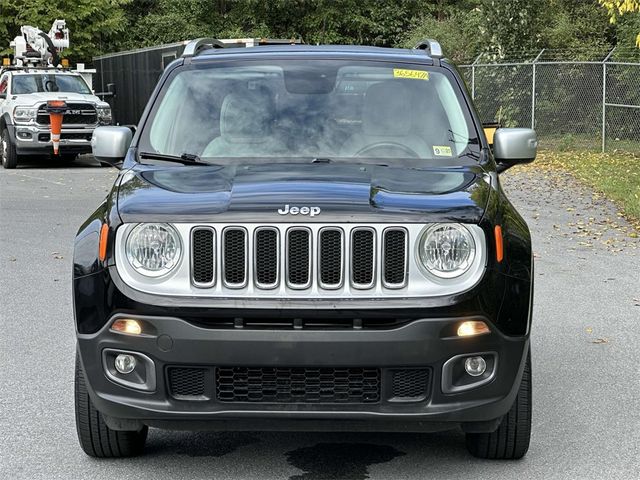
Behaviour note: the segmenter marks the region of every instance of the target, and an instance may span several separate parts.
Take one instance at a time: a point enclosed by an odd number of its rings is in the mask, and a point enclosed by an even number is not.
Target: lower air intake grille
[[[183,397],[198,397],[204,395],[205,391],[205,375],[208,370],[200,368],[185,368],[172,367],[168,368],[169,384],[171,395],[178,398]]]
[[[420,401],[427,397],[430,383],[430,369],[404,369],[394,371],[393,376],[392,395],[394,400],[415,401]]]
[[[216,384],[217,400],[221,402],[280,403],[374,403],[380,400],[380,370],[375,368],[294,368],[250,367],[217,367],[216,372]]]

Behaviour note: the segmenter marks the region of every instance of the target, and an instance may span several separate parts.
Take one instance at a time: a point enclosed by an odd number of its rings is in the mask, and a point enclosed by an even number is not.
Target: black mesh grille
[[[391,285],[400,285],[404,283],[406,273],[405,269],[406,263],[406,232],[403,230],[386,230],[384,236],[384,283]]]
[[[224,277],[227,284],[232,285],[241,285],[245,283],[246,277],[246,234],[244,230],[240,229],[228,229],[224,231],[224,242],[223,246],[224,252]]]
[[[288,233],[288,250],[287,254],[288,272],[287,272],[289,284],[302,286],[308,284],[310,276],[310,256],[310,233],[306,230],[290,230]]]
[[[89,104],[85,104],[67,103],[67,109],[75,113],[66,113],[63,117],[63,126],[68,125],[91,124],[97,123],[97,114],[94,106]],[[46,104],[43,104],[38,111],[36,122],[43,125],[49,125],[50,121],[49,113],[46,110]]]
[[[205,391],[205,379],[206,369],[198,368],[186,368],[170,367],[168,370],[170,392],[173,397],[198,397],[204,395]]]
[[[197,229],[193,231],[192,243],[193,267],[193,279],[196,284],[209,284],[213,283],[214,277],[214,232],[210,229]]]
[[[376,368],[294,368],[250,367],[217,367],[216,372],[216,389],[218,402],[282,403],[374,403],[380,400],[380,371]]]
[[[72,133],[66,132],[68,133],[61,133],[60,140],[85,140],[90,141],[93,133]],[[38,140],[42,142],[46,142],[50,141],[50,133],[43,133],[38,135]]]
[[[320,234],[320,281],[326,286],[337,286],[341,284],[342,280],[342,266],[343,262],[342,255],[342,232],[339,230],[323,230]]]
[[[256,232],[255,237],[255,263],[256,279],[259,284],[263,286],[276,286],[278,278],[278,262],[279,258],[278,251],[278,234],[276,230],[268,229],[261,229]]]
[[[374,264],[374,232],[370,230],[355,230],[352,235],[351,270],[353,284],[367,286],[373,282]]]
[[[404,370],[398,370],[393,373],[393,379],[392,394],[395,399],[423,399],[427,396],[430,378],[430,369],[406,369]]]

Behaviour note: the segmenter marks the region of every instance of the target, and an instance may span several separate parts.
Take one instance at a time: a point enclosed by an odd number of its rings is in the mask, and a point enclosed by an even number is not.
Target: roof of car
[[[342,45],[303,45],[269,45],[244,48],[212,48],[200,51],[195,59],[204,59],[213,57],[230,55],[257,56],[267,55],[276,56],[285,56],[296,55],[326,57],[336,55],[341,57],[348,56],[363,58],[376,57],[382,59],[401,59],[423,63],[432,63],[431,57],[423,50],[364,46]]]

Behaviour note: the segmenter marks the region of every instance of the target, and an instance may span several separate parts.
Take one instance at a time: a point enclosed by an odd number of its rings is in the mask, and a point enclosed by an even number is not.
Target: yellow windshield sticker
[[[435,156],[442,156],[451,157],[452,155],[452,151],[451,147],[447,146],[433,146],[433,151]]]
[[[393,76],[396,78],[404,78],[422,80],[429,80],[429,72],[420,70],[400,69],[393,69]]]

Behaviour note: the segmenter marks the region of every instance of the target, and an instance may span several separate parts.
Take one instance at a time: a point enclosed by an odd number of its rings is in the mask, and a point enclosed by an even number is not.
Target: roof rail
[[[198,38],[187,43],[181,56],[183,58],[189,58],[193,57],[197,55],[201,49],[206,48],[224,48],[224,44],[218,40],[211,38]]]
[[[419,50],[425,50],[434,60],[438,65],[439,62],[444,56],[442,48],[439,42],[435,40],[431,39],[426,39],[420,42],[413,48]]]

